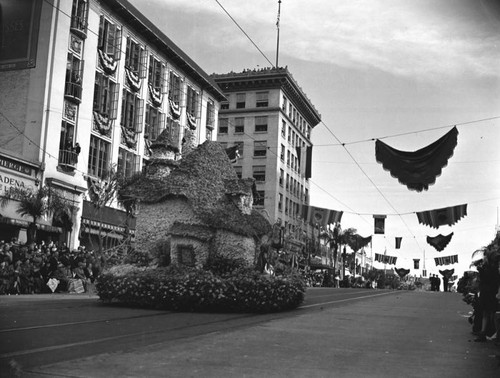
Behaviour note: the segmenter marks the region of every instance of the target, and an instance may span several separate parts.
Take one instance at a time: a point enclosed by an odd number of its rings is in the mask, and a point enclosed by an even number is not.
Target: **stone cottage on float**
[[[157,255],[159,250],[169,252],[171,263],[202,267],[210,255],[216,253],[223,256],[244,258],[247,262],[252,263],[256,261],[263,236],[271,233],[271,225],[260,213],[252,208],[255,184],[253,179],[239,179],[224,148],[217,142],[208,141],[191,150],[182,160],[174,160],[178,151],[165,130],[151,146],[152,156],[144,174],[119,192],[122,200],[131,200],[137,203],[136,236],[135,247],[138,252]]]

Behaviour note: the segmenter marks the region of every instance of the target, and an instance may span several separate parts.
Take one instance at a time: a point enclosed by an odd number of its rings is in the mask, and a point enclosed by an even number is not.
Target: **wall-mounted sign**
[[[36,57],[41,10],[43,0],[0,0],[0,70],[16,70],[36,67]]]

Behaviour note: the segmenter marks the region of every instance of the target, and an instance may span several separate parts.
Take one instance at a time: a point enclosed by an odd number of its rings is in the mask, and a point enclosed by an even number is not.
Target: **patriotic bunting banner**
[[[457,222],[463,217],[467,215],[467,204],[466,204],[443,208],[428,211],[420,212],[416,212],[418,219],[419,223],[430,226],[430,227],[437,228],[442,225],[447,225],[451,226]]]
[[[384,234],[385,232],[385,221],[386,215],[373,215],[374,221],[374,233],[377,234]]]
[[[355,252],[371,243],[372,239],[372,236],[367,237],[363,237],[357,234],[352,238],[349,238],[349,240],[347,240],[347,243],[351,249]]]
[[[453,155],[454,149],[457,145],[458,131],[456,126],[445,135],[431,144],[419,150],[413,152],[409,151],[400,151],[390,146],[379,140],[376,140],[375,149],[376,161],[382,165],[384,169],[390,172],[391,176],[397,178],[400,183],[407,186],[408,190],[413,190],[420,192],[424,190],[428,190],[429,186],[435,183],[436,179],[441,173],[443,168],[447,165],[448,161]]]
[[[396,237],[395,240],[395,249],[400,249],[401,245],[402,237]]]
[[[396,264],[397,259],[398,258],[394,256],[390,256],[376,253],[375,256],[375,261],[377,261],[386,264],[392,265]]]
[[[232,163],[236,163],[238,160],[240,156],[239,153],[239,145],[236,145],[225,149],[227,155]]]
[[[442,257],[435,258],[435,260],[436,266],[443,265],[449,265],[453,264],[458,263],[458,255],[454,255],[450,256]]]
[[[445,248],[449,243],[453,235],[453,231],[452,233],[446,236],[442,235],[441,234],[434,237],[427,236],[427,242],[432,246],[439,252],[445,249]]]
[[[309,223],[314,225],[318,224],[325,227],[329,224],[340,223],[343,213],[342,211],[333,210],[317,207],[305,205],[303,207],[303,218]]]
[[[399,277],[402,278],[408,274],[410,273],[410,269],[399,268],[395,268],[395,270]]]

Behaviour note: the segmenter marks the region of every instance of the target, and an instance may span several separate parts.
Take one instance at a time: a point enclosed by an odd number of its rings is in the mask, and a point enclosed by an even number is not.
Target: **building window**
[[[145,121],[144,136],[148,138],[148,139],[152,141],[157,139],[157,138],[165,128],[166,124],[166,115],[162,113],[156,108],[148,104],[146,106],[146,114]]]
[[[254,157],[265,157],[267,153],[267,141],[255,141],[254,144]]]
[[[285,162],[285,153],[286,149],[284,145],[282,143],[281,145],[280,160],[283,162]]]
[[[268,117],[266,116],[258,116],[256,117],[255,118],[255,132],[267,132],[268,128]]]
[[[253,166],[253,178],[258,182],[262,182],[266,181],[266,166]]]
[[[175,103],[176,105],[180,105],[181,97],[181,80],[179,76],[177,75],[172,71],[171,70],[169,77],[169,99]]]
[[[117,173],[122,175],[122,177],[128,178],[132,176],[136,172],[138,171],[138,164],[139,160],[138,156],[133,153],[122,148],[119,148],[119,152],[117,168]]]
[[[242,167],[240,166],[234,166],[234,169],[236,173],[238,178],[241,179],[242,177]]]
[[[244,117],[237,117],[239,118],[235,118],[235,133],[244,133]]]
[[[195,262],[194,249],[192,245],[186,245],[178,244],[177,247],[177,256],[178,262],[179,264],[193,267],[195,266]]]
[[[283,119],[282,123],[281,134],[283,138],[286,138],[286,128],[287,126],[285,121]]]
[[[112,23],[103,16],[101,16],[100,20],[99,31],[98,48],[103,52],[110,56],[113,56],[114,60],[120,60],[121,56],[121,28],[116,25]]]
[[[103,140],[91,134],[89,156],[88,169],[88,173],[93,176],[101,178],[105,178],[107,172],[109,167],[110,149],[110,143]]]
[[[290,159],[291,155],[289,149],[287,152],[287,159],[286,163],[287,161],[287,166],[290,166]]]
[[[265,191],[257,191],[257,194],[255,198],[254,199],[253,205],[255,206],[262,207],[265,205]]]
[[[235,144],[233,145],[238,146],[238,153],[240,157],[243,157],[244,153],[244,142],[242,141],[238,141],[233,143]]]
[[[99,72],[96,72],[96,77],[94,87],[94,95],[93,110],[97,112],[101,115],[109,119],[116,119],[117,114],[118,102],[118,95],[119,85],[114,82],[107,76]]]
[[[287,99],[283,94],[282,101],[282,108],[283,112],[286,112],[287,106]]]
[[[284,171],[285,170],[281,169],[280,170],[279,185],[282,186],[284,185]]]
[[[87,23],[88,17],[88,0],[73,0],[71,19],[71,31],[76,34],[82,38],[86,38],[87,33],[88,21]]]
[[[165,77],[165,65],[162,63],[151,54],[149,58],[148,77],[148,84],[153,88],[162,94],[163,92]]]
[[[246,94],[244,93],[238,93],[240,94],[236,94],[236,108],[245,108],[246,104]]]
[[[211,141],[213,137],[213,130],[207,127],[206,130],[206,140],[207,140]]]
[[[278,209],[281,213],[283,210],[283,195],[284,194],[280,193],[278,195]]]
[[[139,78],[145,78],[145,50],[137,43],[130,37],[127,37],[127,43],[125,55],[125,68],[134,73],[138,75]]]
[[[220,109],[223,110],[228,110],[229,108],[229,101],[227,100],[223,101],[221,101],[220,105]],[[225,94],[225,96],[228,100],[230,96],[229,94]]]
[[[199,118],[199,93],[194,89],[190,86],[188,84],[187,89],[187,95],[186,110],[187,114],[195,118]]]
[[[256,107],[268,107],[268,97],[269,93],[267,92],[257,92],[256,95]]]
[[[215,108],[213,100],[209,99],[207,102],[207,110],[206,127],[212,129],[213,129],[215,120]]]
[[[288,173],[286,175],[286,185],[285,187],[288,192],[289,188],[290,177]]]
[[[63,120],[61,127],[61,131],[59,149],[59,156],[58,163],[67,167],[69,166],[74,168],[76,166],[78,154],[75,150],[74,146],[75,126],[71,123]]]
[[[121,125],[127,129],[133,130],[137,133],[142,132],[142,127],[144,104],[144,100],[140,99],[136,94],[132,93],[125,89],[123,91],[122,106],[121,121]]]
[[[226,118],[221,118],[223,119],[219,119],[219,128],[218,133],[221,134],[228,134],[228,119]]]
[[[82,95],[82,87],[83,65],[83,61],[82,61],[72,53],[68,53],[67,58],[66,76],[65,91],[65,96],[68,100],[72,100],[77,103],[80,103]]]

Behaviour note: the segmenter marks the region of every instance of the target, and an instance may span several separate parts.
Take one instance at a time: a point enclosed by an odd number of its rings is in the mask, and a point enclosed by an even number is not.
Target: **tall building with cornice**
[[[234,164],[236,171],[242,178],[251,177],[255,179],[259,196],[254,206],[266,213],[272,223],[279,223],[288,235],[301,236],[306,228],[301,215],[302,207],[309,204],[310,196],[311,160],[313,145],[311,139],[312,130],[321,120],[321,116],[291,74],[287,68],[265,68],[256,70],[246,70],[237,73],[217,74],[211,75],[224,93],[228,101],[221,102],[217,140],[227,147],[239,146],[239,158]]]
[[[216,83],[186,54],[127,0],[2,0],[2,23],[10,27],[3,28],[0,38],[0,194],[14,187],[36,188],[44,185],[58,191],[75,205],[75,211],[66,222],[46,216],[38,220],[38,241],[50,239],[66,243],[73,249],[81,243],[89,248],[97,245],[96,235],[101,234],[105,248],[120,244],[125,234],[135,228],[115,200],[98,209],[92,204],[92,194],[98,197],[107,180],[106,173],[111,166],[126,178],[141,170],[151,156],[150,145],[167,128],[178,143],[180,154],[207,140],[214,140],[220,102],[225,98]],[[16,213],[16,201],[12,200],[7,206],[0,208],[0,240],[18,237],[20,241],[26,240],[26,231],[32,218]]]

